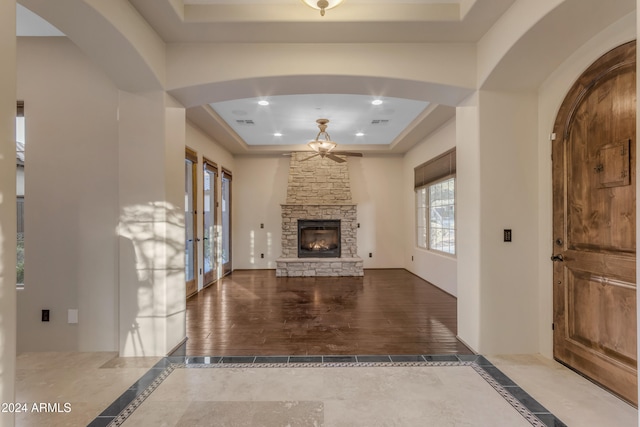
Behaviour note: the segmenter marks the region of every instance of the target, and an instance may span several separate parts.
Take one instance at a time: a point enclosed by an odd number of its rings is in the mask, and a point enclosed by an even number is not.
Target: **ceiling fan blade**
[[[363,153],[353,152],[339,151],[335,151],[331,153],[334,154],[346,156],[363,157]]]
[[[336,156],[336,155],[330,153],[326,155],[327,158],[331,158],[330,159],[339,163],[342,163],[346,161],[346,160]]]
[[[311,156],[305,158],[299,161],[304,161],[308,160],[312,158],[320,155],[320,153],[315,153],[317,154],[314,154]]]

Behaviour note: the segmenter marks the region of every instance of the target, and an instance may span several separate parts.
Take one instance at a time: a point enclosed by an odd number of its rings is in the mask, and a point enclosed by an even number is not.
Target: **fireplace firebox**
[[[341,240],[340,229],[340,220],[316,220],[298,219],[298,258],[313,257],[317,257],[336,258],[341,256],[340,244]]]

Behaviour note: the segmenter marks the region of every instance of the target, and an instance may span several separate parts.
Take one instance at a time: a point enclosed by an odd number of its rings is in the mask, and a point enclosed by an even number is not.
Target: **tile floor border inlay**
[[[330,368],[353,367],[436,367],[469,366],[478,374],[523,417],[534,427],[567,427],[564,423],[552,414],[484,357],[480,355],[393,355],[381,356],[365,355],[347,356],[318,355],[314,356],[172,356],[164,358],[97,417],[88,427],[97,427],[101,426],[120,427],[126,420],[162,383],[175,369],[198,369],[261,368]]]

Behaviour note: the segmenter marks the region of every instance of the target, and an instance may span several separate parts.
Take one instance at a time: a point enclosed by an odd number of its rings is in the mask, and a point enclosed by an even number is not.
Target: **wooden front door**
[[[601,384],[626,400],[637,405],[636,294],[636,214],[635,210],[636,114],[636,63],[635,42],[629,42],[607,53],[586,70],[570,90],[561,107],[554,126],[555,139],[552,143],[553,175],[553,241],[554,358]]]

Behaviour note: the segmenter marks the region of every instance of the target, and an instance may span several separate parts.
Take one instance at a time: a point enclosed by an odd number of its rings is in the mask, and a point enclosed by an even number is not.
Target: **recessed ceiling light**
[[[380,105],[384,102],[382,100],[378,99],[371,101],[372,105]]]
[[[360,132],[356,133],[356,136],[364,136],[364,133],[363,132]]]
[[[278,137],[282,136],[282,133],[277,132],[273,134],[274,136]]]
[[[265,100],[262,100],[258,102],[259,105],[264,106],[268,106],[269,104],[269,102]]]

